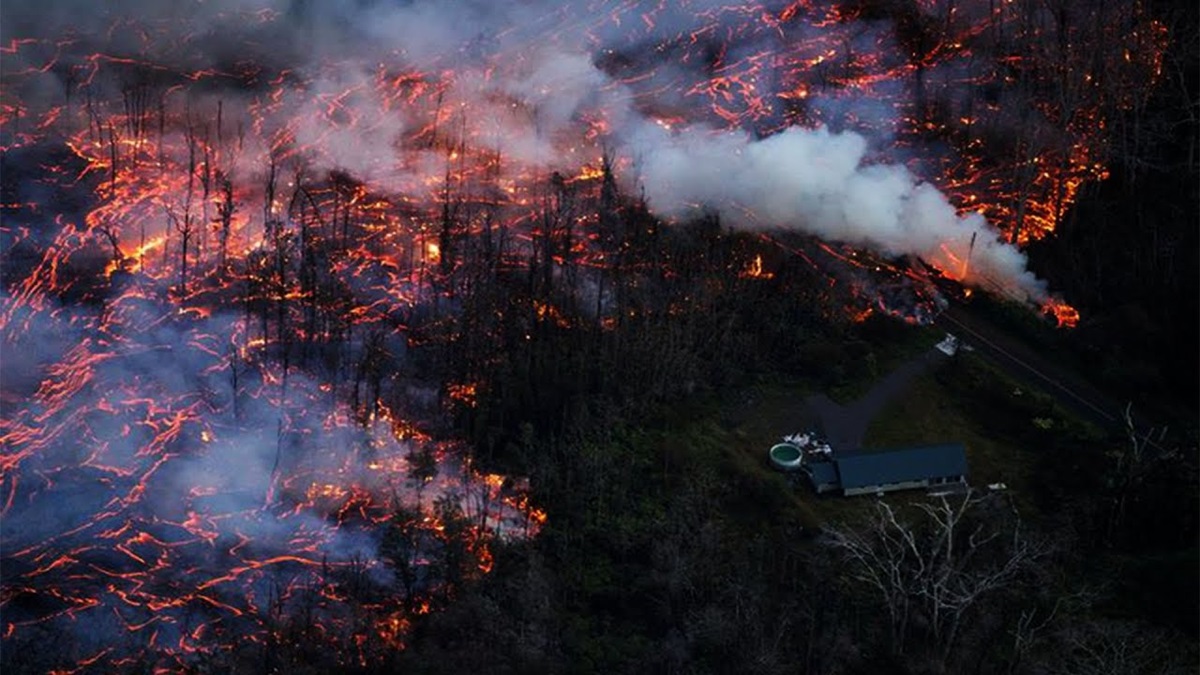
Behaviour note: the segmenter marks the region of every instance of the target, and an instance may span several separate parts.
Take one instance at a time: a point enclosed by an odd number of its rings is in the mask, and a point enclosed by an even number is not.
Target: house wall
[[[930,483],[929,479],[918,480],[883,484],[879,485],[854,488],[846,488],[844,492],[845,496],[851,496],[863,494],[873,494],[879,492],[888,492],[892,491],[927,487]]]
[[[865,494],[874,494],[880,492],[887,492],[928,487],[934,485],[962,483],[966,483],[964,475],[944,477],[943,483],[936,483],[936,477],[932,478],[862,487],[845,489],[844,496],[850,496]]]

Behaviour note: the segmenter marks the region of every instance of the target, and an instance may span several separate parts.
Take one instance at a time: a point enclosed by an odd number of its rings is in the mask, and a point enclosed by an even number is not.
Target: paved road
[[[973,315],[967,308],[953,306],[937,318],[936,325],[958,336],[963,343],[970,345],[1012,377],[1036,387],[1050,395],[1067,410],[1109,432],[1127,433],[1129,428],[1126,413],[1127,402],[1120,402],[1088,383],[1079,373],[1063,367],[1044,357],[1028,345],[1003,331],[984,318]],[[1136,410],[1131,410],[1130,415],[1137,434],[1149,448],[1162,452],[1169,450],[1151,436],[1164,430]]]
[[[1116,401],[1087,382],[1078,374],[1051,361],[1023,342],[1009,335],[985,319],[971,314],[966,308],[952,307],[937,318],[936,325],[956,335],[1009,375],[1046,392],[1066,409],[1106,430],[1119,432],[1126,429],[1125,403]],[[1135,414],[1135,422],[1139,428],[1151,428],[1151,423]]]
[[[953,306],[938,317],[935,324],[958,338],[1012,377],[1047,393],[1066,409],[1106,430],[1119,433],[1126,431],[1125,404],[1114,400],[1083,380],[1081,375],[1054,363],[1020,340],[997,327],[984,318],[973,315],[964,307]],[[823,394],[811,397],[806,402],[810,415],[818,419],[830,444],[837,450],[855,450],[861,447],[868,425],[889,401],[906,390],[915,376],[948,357],[937,348],[932,349],[906,362],[877,382],[863,397],[848,405],[839,405]],[[1133,417],[1140,436],[1155,427],[1135,412]],[[1161,449],[1155,442],[1149,442],[1150,447]]]

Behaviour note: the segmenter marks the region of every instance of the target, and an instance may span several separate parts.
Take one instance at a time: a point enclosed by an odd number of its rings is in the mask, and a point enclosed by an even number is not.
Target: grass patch
[[[764,446],[764,458],[766,448],[779,441],[782,436],[802,430],[814,421],[806,417],[805,402],[814,393],[810,388],[794,383],[774,383],[746,389],[722,411],[722,426],[740,439]]]
[[[813,529],[833,521],[843,521],[862,512],[869,500],[846,499],[835,495],[817,496],[800,474],[783,474],[770,464],[767,451],[786,435],[811,428],[816,421],[807,417],[805,401],[815,392],[801,383],[774,382],[744,390],[722,410],[722,430],[729,440],[727,464],[736,474],[777,487],[788,496],[789,508],[794,508],[803,527]]]
[[[729,487],[722,505],[733,520],[766,525],[787,526],[793,523],[805,528],[817,527],[819,519],[798,491],[791,486],[786,476],[770,467],[768,460],[766,440],[782,434],[770,430],[774,422],[782,424],[803,407],[803,390],[776,385],[748,388],[722,401],[711,399],[675,407],[655,425],[654,437],[663,458],[664,479],[666,483],[690,473],[712,472],[716,480]]]
[[[908,392],[892,401],[869,426],[865,440],[867,447],[898,447],[945,442],[961,442],[966,446],[970,483],[975,486],[1003,483],[1016,492],[1020,503],[1033,506],[1035,495],[1044,492],[1046,478],[1037,474],[1051,469],[1055,456],[1045,454],[1067,452],[1068,448],[1093,447],[1099,452],[1104,435],[1097,429],[1066,412],[1044,393],[1011,379],[976,355],[961,354],[936,370],[923,374],[915,379]]]
[[[1004,482],[1023,505],[1034,506],[1038,472],[1046,468],[1044,453],[1056,453],[1064,439],[1098,439],[1101,434],[1063,411],[1049,396],[1014,381],[974,354],[964,354],[914,378],[905,392],[893,399],[869,425],[865,439],[866,447],[879,449],[961,441],[966,446],[971,484],[978,487]],[[806,400],[815,393],[810,383],[799,380],[770,379],[736,391],[673,407],[656,424],[667,467],[712,471],[733,491],[723,505],[734,520],[772,526],[796,522],[807,528],[854,518],[870,507],[871,499],[816,496],[799,474],[784,475],[770,465],[767,450],[785,435],[811,428],[815,422],[807,411]],[[846,384],[839,397],[849,402],[906,359],[928,349],[943,336],[933,329],[912,331],[902,347],[887,349],[885,367],[877,368],[875,377]],[[921,490],[895,495],[902,502],[925,498]]]
[[[963,442],[967,450],[970,484],[978,486],[1001,482],[1018,491],[1026,486],[1033,464],[1032,459],[1018,446],[982,432],[972,415],[964,410],[963,402],[955,399],[955,393],[943,385],[932,372],[917,376],[907,393],[890,402],[868,428],[864,442],[867,447],[888,448],[954,442]]]
[[[847,377],[827,387],[826,393],[830,399],[841,405],[849,404],[866,394],[877,381],[910,359],[929,350],[944,337],[944,332],[934,327],[914,327],[886,317],[872,317],[858,327],[855,337],[844,343],[840,359],[847,360],[854,366],[847,369]]]

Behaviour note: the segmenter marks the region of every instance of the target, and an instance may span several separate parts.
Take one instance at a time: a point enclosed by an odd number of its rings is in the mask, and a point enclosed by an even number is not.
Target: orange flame
[[[764,271],[762,255],[758,254],[754,258],[746,267],[740,276],[744,278],[752,278],[769,279],[773,277],[773,273]]]
[[[425,253],[424,258],[427,263],[436,264],[440,262],[441,256],[440,246],[437,242],[427,241],[425,244]]]
[[[1076,328],[1080,319],[1080,313],[1073,307],[1060,299],[1052,298],[1041,307],[1043,312],[1054,317],[1059,328]]]
[[[477,386],[473,383],[457,383],[447,385],[447,394],[450,399],[469,407],[476,407],[477,403]]]

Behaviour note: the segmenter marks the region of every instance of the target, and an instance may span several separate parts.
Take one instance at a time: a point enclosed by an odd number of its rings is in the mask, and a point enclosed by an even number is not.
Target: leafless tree
[[[1057,592],[1053,602],[1033,603],[1017,612],[1015,621],[1007,631],[1012,640],[1007,671],[1010,675],[1027,671],[1026,663],[1041,645],[1049,643],[1057,644],[1062,637],[1056,633],[1073,623],[1066,617],[1076,617],[1085,615],[1092,610],[1101,595],[1096,589],[1088,586],[1077,586],[1065,593]]]
[[[231,341],[226,345],[226,353],[229,363],[229,371],[231,391],[231,405],[235,423],[241,422],[241,412],[240,401],[242,394],[244,375],[248,372],[250,365],[237,344]]]
[[[364,337],[363,349],[355,371],[352,393],[352,407],[356,412],[360,424],[365,425],[374,418],[379,409],[383,380],[385,376],[390,356],[385,344],[386,334],[383,330],[371,329]]]
[[[105,238],[112,250],[112,260],[117,269],[120,269],[125,258],[120,246],[119,238],[113,228],[106,224],[97,226],[96,231]]]
[[[118,146],[120,139],[117,133],[115,126],[110,122],[108,126],[109,134],[109,154],[110,168],[109,191],[109,198],[116,198],[116,191],[119,155],[118,154]]]
[[[1129,499],[1144,482],[1151,471],[1158,462],[1172,458],[1176,452],[1160,444],[1166,437],[1167,428],[1152,428],[1140,429],[1134,418],[1131,403],[1124,410],[1125,432],[1128,442],[1113,453],[1114,465],[1111,474],[1113,480],[1112,509],[1108,524],[1108,536],[1110,541],[1117,536],[1117,532],[1125,521]]]
[[[202,187],[201,206],[201,225],[197,245],[197,252],[200,259],[205,258],[208,245],[208,229],[212,221],[209,211],[214,182],[213,160],[211,140],[209,136],[209,127],[205,125],[202,146],[202,161],[199,179]]]
[[[182,217],[169,207],[166,212],[171,226],[180,236],[180,271],[179,292],[181,297],[186,294],[188,265],[188,251],[192,236],[194,232],[192,215],[186,206]]]
[[[181,297],[186,294],[189,248],[192,238],[195,233],[195,220],[192,209],[194,199],[195,177],[197,162],[196,154],[198,141],[191,124],[189,111],[189,123],[186,134],[189,156],[187,185],[182,210],[182,215],[177,214],[173,208],[167,207],[168,223],[166,229],[167,235],[173,229],[180,234],[180,273],[179,292]],[[164,262],[169,248],[164,242]]]
[[[218,170],[216,176],[217,183],[221,196],[221,200],[217,206],[217,213],[220,224],[219,237],[219,269],[223,275],[227,270],[228,245],[232,227],[232,218],[237,209],[237,205],[234,200],[232,183],[226,174]]]
[[[929,502],[913,505],[915,519],[902,518],[897,509],[881,499],[865,527],[833,528],[828,532],[831,544],[846,559],[848,580],[863,585],[880,599],[888,612],[891,644],[896,654],[903,654],[910,626],[919,621],[928,629],[939,662],[945,666],[968,613],[987,595],[1007,584],[1043,553],[1022,531],[1020,520],[1009,504],[1013,519],[1010,528],[1003,528],[979,512],[997,505],[1002,497],[969,490],[961,496],[937,496]]]
[[[1058,675],[1107,675],[1117,673],[1133,673],[1171,675],[1195,672],[1195,663],[1189,664],[1168,634],[1151,626],[1129,621],[1103,619],[1068,625],[1058,636],[1059,646],[1048,672]]]

